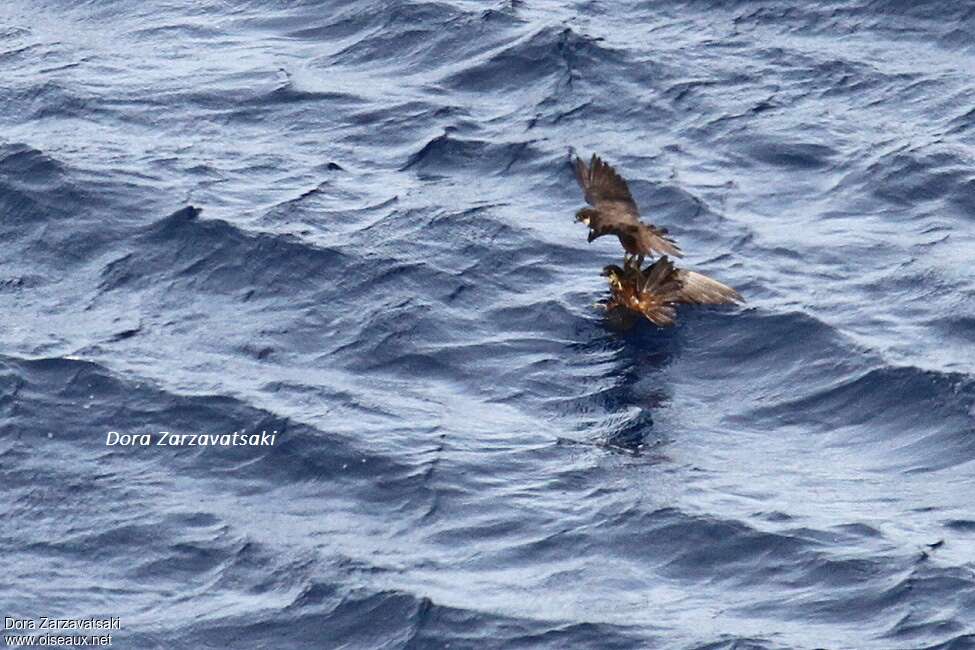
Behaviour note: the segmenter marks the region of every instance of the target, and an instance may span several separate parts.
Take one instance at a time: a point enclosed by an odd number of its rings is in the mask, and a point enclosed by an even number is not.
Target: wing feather
[[[661,303],[648,306],[641,312],[645,317],[659,327],[668,327],[674,325],[676,321],[676,310],[671,304],[665,303]]]
[[[590,173],[589,168],[586,164],[580,157],[576,156],[574,163],[574,168],[577,181],[584,193],[587,203],[593,204],[589,199],[589,192],[588,188],[589,184],[589,177]]]
[[[744,299],[736,290],[724,284],[702,274],[693,271],[679,270],[678,274],[680,279],[681,287],[675,296],[675,301],[688,304],[724,304],[743,303]]]
[[[669,300],[680,291],[682,285],[680,271],[674,267],[673,263],[667,256],[664,256],[642,271],[642,283],[639,287],[640,293],[648,293],[657,296],[662,300]]]
[[[638,215],[638,209],[625,181],[612,167],[594,153],[588,166],[581,158],[576,157],[574,162],[577,181],[583,190],[587,203],[595,207],[604,202],[615,202],[626,204],[628,208]]]
[[[587,201],[595,206],[604,201],[622,202],[632,208],[633,212],[638,214],[637,207],[626,182],[616,171],[613,167],[594,154],[593,154],[589,167],[589,179],[587,187]]]

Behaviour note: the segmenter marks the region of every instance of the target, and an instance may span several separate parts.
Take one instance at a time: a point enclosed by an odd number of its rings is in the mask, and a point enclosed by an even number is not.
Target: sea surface
[[[650,648],[700,650],[975,649],[975,4],[945,0],[427,1],[202,0],[198,2],[3,0],[0,14],[0,616],[37,621],[42,617],[120,617],[116,648]],[[596,304],[608,295],[601,268],[622,258],[611,237],[590,244],[573,215],[584,203],[569,166],[570,152],[602,155],[622,173],[648,221],[668,227],[687,254],[681,263],[737,288],[748,301],[741,307],[681,308],[677,328],[613,328]],[[106,445],[109,433],[277,433],[273,447]]]

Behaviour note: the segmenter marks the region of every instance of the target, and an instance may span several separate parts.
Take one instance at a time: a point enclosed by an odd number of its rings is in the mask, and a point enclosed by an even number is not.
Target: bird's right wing
[[[604,202],[618,202],[625,205],[632,210],[634,220],[639,217],[638,209],[625,181],[612,167],[594,154],[588,166],[577,156],[575,160],[575,170],[577,181],[584,192],[587,203],[594,206]]]

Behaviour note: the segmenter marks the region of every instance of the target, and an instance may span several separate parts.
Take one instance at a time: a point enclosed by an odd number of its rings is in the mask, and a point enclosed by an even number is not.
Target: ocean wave
[[[13,560],[0,607],[19,616],[112,612],[124,621],[116,643],[141,647],[372,647],[951,648],[971,646],[975,605],[967,551],[975,528],[968,503],[975,417],[967,233],[973,214],[970,89],[959,63],[971,50],[972,7],[942,2],[757,3],[734,0],[536,6],[522,2],[206,2],[198,6],[12,0],[0,7],[0,423],[0,549]],[[584,203],[569,162],[595,152],[619,169],[647,220],[670,229],[687,255],[678,262],[737,288],[748,302],[738,307],[681,306],[677,326],[663,331],[638,318],[627,328],[595,305],[608,295],[600,270],[623,253],[609,236],[589,243],[573,215]],[[105,444],[107,431],[224,433],[277,430],[273,448],[134,447]]]

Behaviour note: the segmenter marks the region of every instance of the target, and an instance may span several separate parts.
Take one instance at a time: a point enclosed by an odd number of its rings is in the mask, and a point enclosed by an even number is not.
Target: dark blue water
[[[163,3],[5,0],[0,12],[0,616],[119,616],[115,648],[416,648],[959,649],[975,647],[975,239],[975,9],[970,3],[870,1],[504,2],[447,1]],[[670,228],[693,267],[738,288],[749,300],[743,308],[682,308],[679,328],[614,331],[593,304],[607,295],[600,268],[621,258],[609,237],[590,245],[573,215],[583,202],[567,161],[570,150],[601,153],[622,172],[648,219]],[[111,432],[279,432],[274,447],[106,447]]]

